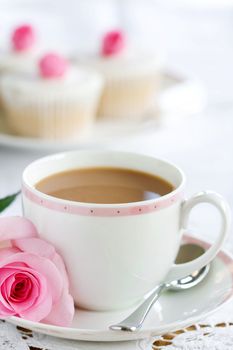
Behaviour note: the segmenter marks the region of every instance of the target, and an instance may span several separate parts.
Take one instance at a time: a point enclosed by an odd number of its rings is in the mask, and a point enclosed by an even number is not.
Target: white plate
[[[141,330],[135,333],[115,331],[108,330],[109,325],[119,322],[127,316],[133,309],[115,312],[97,312],[81,310],[77,310],[71,328],[59,327],[30,321],[16,317],[10,317],[9,322],[37,332],[63,338],[90,341],[125,341],[151,337],[180,328],[185,327],[202,319],[230,300],[233,294],[233,257],[225,251],[221,251],[211,264],[210,272],[204,281],[197,286],[187,291],[171,292],[167,292],[162,295],[149,314]],[[186,241],[197,243],[207,248],[209,244],[202,240],[190,236],[185,238]]]
[[[0,115],[0,145],[11,147],[32,149],[35,150],[45,150],[58,151],[63,150],[94,147],[107,145],[117,141],[138,135],[142,133],[151,133],[158,129],[161,123],[166,123],[172,120],[198,112],[203,109],[206,101],[205,92],[200,82],[194,78],[189,77],[184,74],[165,73],[163,76],[163,81],[158,100],[158,105],[156,109],[152,110],[139,121],[132,122],[124,121],[120,122],[102,121],[97,121],[89,137],[81,140],[73,141],[50,141],[41,139],[21,137],[11,134]]]

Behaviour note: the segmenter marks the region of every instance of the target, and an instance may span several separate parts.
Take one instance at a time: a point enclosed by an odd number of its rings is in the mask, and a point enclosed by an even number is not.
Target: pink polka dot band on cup
[[[148,204],[136,205],[133,203],[126,207],[118,207],[117,205],[114,207],[93,207],[78,205],[78,203],[72,204],[72,202],[66,203],[66,201],[54,199],[49,196],[45,199],[44,197],[40,196],[40,192],[36,193],[30,190],[30,188],[24,185],[22,189],[24,195],[31,201],[36,204],[47,208],[52,210],[61,212],[65,212],[76,215],[95,216],[105,216],[109,217],[118,216],[130,216],[134,215],[145,214],[157,211],[166,208],[175,203],[183,198],[183,192],[179,192],[168,198],[161,197],[153,202]]]
[[[39,72],[41,77],[47,79],[59,78],[64,77],[68,69],[69,64],[67,60],[60,55],[53,53],[48,53],[41,58],[39,62]]]
[[[15,51],[21,52],[19,51],[26,51],[32,48],[34,45],[36,41],[36,34],[34,28],[30,25],[25,24],[18,27],[13,31],[11,41],[12,39],[12,43],[13,49]]]

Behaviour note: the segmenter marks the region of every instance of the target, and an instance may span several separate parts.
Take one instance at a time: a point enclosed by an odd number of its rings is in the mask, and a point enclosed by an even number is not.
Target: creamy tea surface
[[[75,169],[57,173],[45,178],[36,184],[36,189],[51,196],[63,199],[80,202],[90,203],[111,204],[136,202],[156,198],[167,194],[174,189],[172,185],[165,180],[157,176],[142,172],[128,169],[107,167],[94,167],[92,168]]]

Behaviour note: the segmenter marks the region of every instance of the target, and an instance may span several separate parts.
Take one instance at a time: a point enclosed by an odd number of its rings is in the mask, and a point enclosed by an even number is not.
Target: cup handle
[[[200,203],[207,203],[211,204],[219,210],[221,217],[221,225],[220,232],[217,239],[209,249],[201,256],[189,262],[181,264],[174,264],[166,277],[166,281],[169,282],[187,276],[193,272],[200,269],[214,259],[221,247],[227,235],[230,223],[230,211],[229,207],[227,203],[221,196],[216,193],[209,191],[204,191],[194,195],[189,199],[184,201],[181,210],[181,229],[183,233],[187,228],[190,211],[191,212],[192,208]]]

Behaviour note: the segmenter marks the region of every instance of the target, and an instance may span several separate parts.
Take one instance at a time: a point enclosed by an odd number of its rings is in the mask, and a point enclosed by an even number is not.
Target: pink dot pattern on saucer
[[[18,27],[13,31],[12,38],[11,37],[12,41],[13,50],[16,51],[20,52],[21,51],[26,51],[32,48],[34,45],[36,41],[36,34],[34,28],[30,25],[23,25]]]
[[[64,77],[67,71],[68,67],[68,62],[66,59],[59,55],[54,53],[48,53],[41,58],[39,62],[39,72],[41,77],[47,79]]]
[[[47,208],[52,210],[76,215],[89,216],[94,216],[104,217],[141,215],[151,213],[168,207],[175,204],[183,199],[184,195],[182,191],[172,194],[166,198],[161,197],[161,198],[147,204],[137,205],[133,203],[126,206],[113,206],[109,207],[103,206],[93,206],[85,205],[77,203],[67,202],[63,200],[53,199],[52,197],[42,198],[39,192],[37,192],[24,185],[22,191],[25,197],[29,200],[36,204]]]

